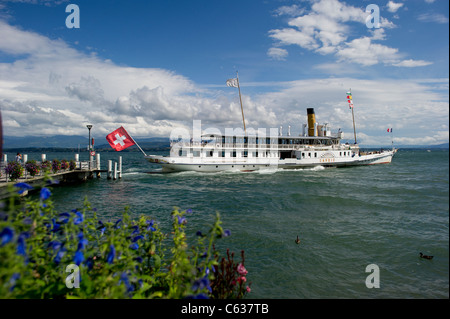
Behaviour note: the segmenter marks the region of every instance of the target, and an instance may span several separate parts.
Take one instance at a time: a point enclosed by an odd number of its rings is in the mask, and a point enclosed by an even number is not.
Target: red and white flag
[[[121,126],[121,127],[117,129],[111,133],[106,136],[106,139],[111,146],[111,147],[117,151],[122,151],[122,150],[136,144],[135,143],[133,139],[132,139],[125,129]]]

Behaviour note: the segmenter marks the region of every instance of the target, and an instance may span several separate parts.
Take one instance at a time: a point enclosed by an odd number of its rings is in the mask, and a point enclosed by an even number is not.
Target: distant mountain
[[[88,144],[88,138],[85,136],[75,136],[57,135],[55,136],[42,136],[44,137],[33,136],[19,137],[3,136],[3,149],[19,149],[36,148],[40,149],[57,148],[65,148],[85,150]],[[155,137],[150,138],[135,138],[136,142],[145,150],[167,150],[170,146],[169,138]],[[393,145],[397,148],[404,148],[449,149],[449,142],[437,145]],[[94,145],[96,150],[109,151],[113,149],[107,144],[105,138],[94,140],[95,144]],[[123,151],[140,151],[135,145]],[[360,145],[361,148],[381,148],[378,146]],[[389,148],[393,146],[386,146],[383,148]]]
[[[75,136],[57,135],[55,136],[51,136],[41,137],[33,136],[19,137],[3,136],[3,149],[28,149],[32,148],[43,149],[51,149],[64,148],[86,150],[89,142],[87,136]],[[135,138],[136,142],[144,149],[159,150],[164,150],[170,147],[169,138],[163,138],[155,137],[153,138]],[[109,144],[107,144],[105,139],[101,140],[94,139],[94,146],[96,150],[102,150],[107,151],[112,149]],[[137,146],[133,146],[128,149],[130,151],[138,150]]]
[[[79,148],[87,148],[88,142],[88,138],[84,136],[75,136],[58,135],[54,136],[31,136],[19,137],[3,136],[3,149],[14,148]]]

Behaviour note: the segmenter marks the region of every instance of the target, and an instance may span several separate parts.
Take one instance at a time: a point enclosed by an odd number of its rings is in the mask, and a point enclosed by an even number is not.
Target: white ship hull
[[[279,136],[235,135],[207,134],[196,140],[181,140],[171,142],[170,156],[146,155],[145,157],[149,162],[161,165],[164,172],[189,171],[209,172],[230,171],[252,171],[266,169],[298,169],[320,167],[341,167],[390,163],[397,149],[383,151],[361,152],[355,138],[355,144],[340,143],[343,134],[340,130],[336,133],[332,134],[327,125],[318,125],[315,121],[314,109],[308,109],[308,132],[306,132],[306,123],[303,127],[303,134],[298,136],[283,136],[281,130]]]
[[[194,171],[203,172],[238,171],[251,171],[269,169],[299,169],[319,167],[346,167],[363,165],[386,164],[391,163],[394,154],[397,150],[391,150],[376,153],[351,156],[344,158],[335,157],[295,159],[287,159],[267,158],[266,160],[258,158],[242,158],[238,159],[234,158],[193,158],[169,157],[154,155],[149,155],[145,158],[151,163],[155,163],[161,165],[164,172]],[[329,157],[331,152],[326,152]],[[334,151],[338,154],[340,152]]]

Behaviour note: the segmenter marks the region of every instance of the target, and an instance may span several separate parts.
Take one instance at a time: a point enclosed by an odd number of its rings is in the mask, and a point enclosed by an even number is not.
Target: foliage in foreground
[[[115,220],[102,220],[86,199],[83,208],[61,213],[56,212],[50,199],[51,193],[49,188],[42,186],[38,200],[22,199],[16,194],[0,207],[0,298],[205,298],[242,298],[250,291],[245,278],[247,273],[242,260],[239,264],[232,259],[227,251],[228,258],[221,258],[214,245],[217,239],[230,235],[229,231],[222,228],[219,214],[216,215],[213,225],[205,235],[198,231],[194,245],[188,245],[186,230],[189,215],[194,213],[190,209],[182,211],[175,208],[172,213],[172,232],[168,234],[163,233],[157,222],[147,216],[132,219],[125,207],[122,217]],[[17,183],[18,193],[31,188],[27,183]]]

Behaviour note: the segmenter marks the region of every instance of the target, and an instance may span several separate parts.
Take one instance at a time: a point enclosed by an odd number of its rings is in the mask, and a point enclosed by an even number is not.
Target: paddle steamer
[[[197,140],[171,140],[170,156],[148,155],[144,156],[149,162],[161,165],[164,172],[187,171],[214,172],[229,170],[248,171],[277,168],[286,169],[293,169],[312,168],[320,166],[325,167],[341,167],[390,163],[397,150],[393,147],[389,150],[366,152],[361,151],[356,141],[356,132],[354,144],[345,143],[341,142],[344,133],[339,130],[333,134],[328,124],[320,125],[316,123],[314,108],[307,108],[308,123],[303,125],[303,132],[298,136],[291,136],[290,131],[284,136],[281,129],[275,134],[268,134],[268,136],[245,134],[224,135],[220,134],[204,134]]]

